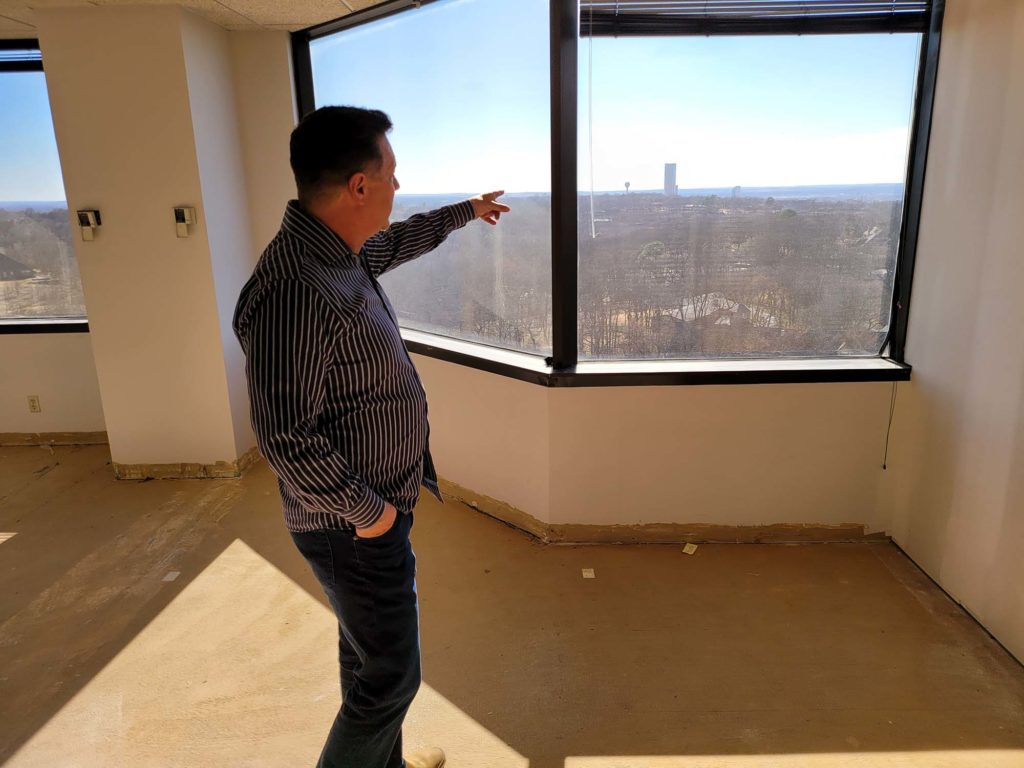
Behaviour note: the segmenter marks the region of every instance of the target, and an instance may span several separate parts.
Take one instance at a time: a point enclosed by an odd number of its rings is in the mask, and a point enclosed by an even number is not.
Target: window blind
[[[926,32],[933,0],[580,0],[580,35],[588,36],[751,34],[827,34],[869,32]]]
[[[22,49],[4,50],[0,49],[0,62],[37,62],[41,61],[41,51],[37,49]]]
[[[0,41],[0,72],[18,72],[42,70],[41,52],[38,48],[22,41]]]

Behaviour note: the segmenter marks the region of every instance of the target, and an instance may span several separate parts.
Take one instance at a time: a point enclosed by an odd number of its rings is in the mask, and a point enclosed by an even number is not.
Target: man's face
[[[399,184],[395,176],[396,168],[396,159],[392,148],[387,138],[382,136],[378,141],[382,161],[380,165],[367,170],[367,212],[377,231],[385,229],[389,226],[395,192],[399,189]]]

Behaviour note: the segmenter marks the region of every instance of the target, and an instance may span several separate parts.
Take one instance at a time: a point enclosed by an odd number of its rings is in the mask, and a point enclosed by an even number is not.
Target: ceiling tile
[[[258,28],[258,24],[252,18],[237,12],[225,4],[214,0],[183,0],[171,4],[182,6],[214,23],[225,27],[232,25],[237,27]],[[166,0],[94,0],[97,4],[105,6],[132,6],[155,5],[167,5]]]
[[[0,17],[0,39],[11,39],[32,38],[36,36],[35,28]]]
[[[8,39],[35,35],[35,29],[32,16],[32,8],[99,6],[158,5],[174,4],[187,8],[214,23],[231,30],[267,29],[294,31],[342,17],[354,11],[376,5],[380,0],[291,0],[284,2],[277,0],[182,0],[170,3],[166,0],[0,0],[0,38]]]
[[[31,12],[24,2],[15,2],[11,0],[0,0],[0,39],[8,39],[31,38],[35,37],[36,33],[35,27],[31,20]]]
[[[348,6],[338,0],[305,0],[282,3],[275,0],[223,0],[229,5],[246,16],[264,25],[294,25],[299,28],[332,20],[351,13]],[[357,3],[352,0],[348,0],[349,5],[357,7]]]

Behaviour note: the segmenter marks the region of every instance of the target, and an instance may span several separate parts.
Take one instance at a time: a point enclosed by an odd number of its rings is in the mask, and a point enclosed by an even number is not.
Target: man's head
[[[350,225],[366,231],[367,237],[387,227],[398,182],[395,178],[395,157],[386,135],[393,125],[384,112],[350,107],[323,107],[306,116],[292,132],[290,143],[290,159],[297,186],[299,200],[309,210],[324,218],[341,217]],[[362,244],[349,242],[354,248]]]

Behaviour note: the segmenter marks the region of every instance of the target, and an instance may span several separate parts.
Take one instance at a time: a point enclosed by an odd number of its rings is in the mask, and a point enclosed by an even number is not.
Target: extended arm
[[[417,214],[402,222],[398,222],[366,241],[362,253],[372,274],[376,277],[400,265],[432,250],[442,243],[451,232],[465,225],[476,218],[480,218],[492,225],[496,224],[501,214],[510,210],[508,206],[495,200],[504,192],[496,191],[426,213]]]

